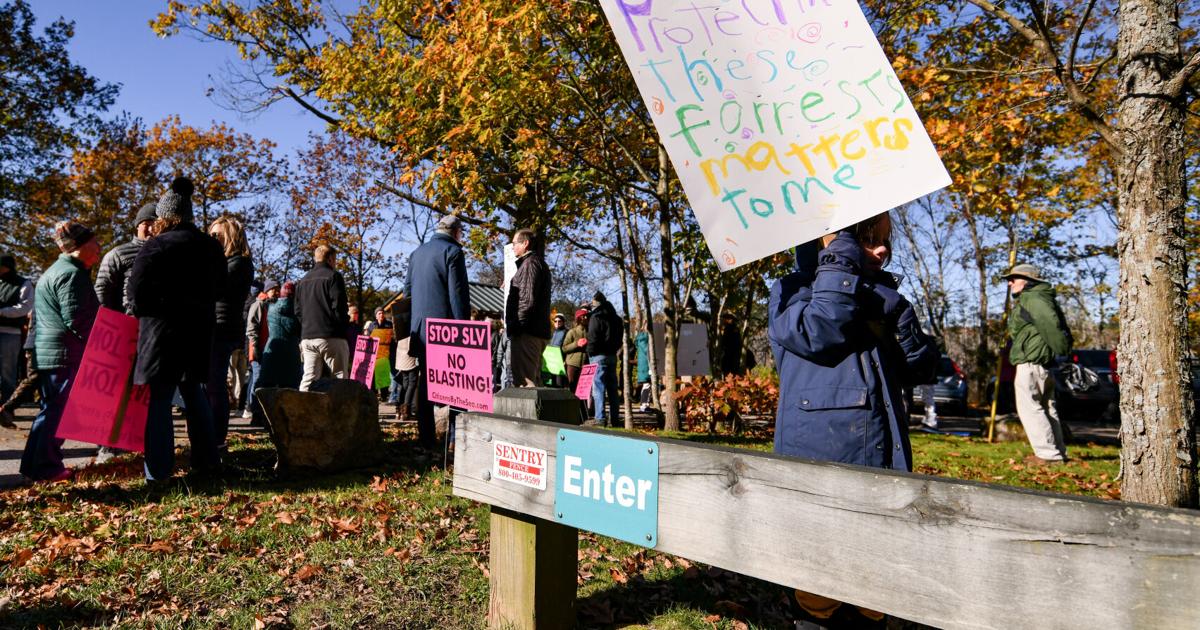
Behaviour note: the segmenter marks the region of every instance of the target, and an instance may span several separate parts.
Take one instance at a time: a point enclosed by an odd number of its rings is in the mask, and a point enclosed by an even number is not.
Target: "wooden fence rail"
[[[816,593],[933,626],[948,628],[1200,628],[1200,512],[1083,498],[835,464],[807,462],[763,453],[651,438],[659,450],[657,550],[771,582]],[[562,424],[477,414],[459,416],[455,448],[454,493],[549,525],[554,520],[556,436]],[[547,487],[542,491],[491,478],[496,441],[545,450],[549,457]]]

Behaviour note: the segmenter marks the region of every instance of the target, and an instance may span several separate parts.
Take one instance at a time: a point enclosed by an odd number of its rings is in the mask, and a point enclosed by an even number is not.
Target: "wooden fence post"
[[[577,574],[578,534],[577,529],[535,517],[492,506],[490,516],[490,594],[488,622],[490,628],[513,628],[521,630],[554,630],[575,626],[575,601]],[[565,389],[539,388],[509,388],[497,393],[494,399],[494,413],[503,415],[577,425],[581,422],[580,401]]]

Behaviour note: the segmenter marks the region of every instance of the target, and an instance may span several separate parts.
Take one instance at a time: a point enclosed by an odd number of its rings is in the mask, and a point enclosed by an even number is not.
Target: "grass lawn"
[[[481,628],[488,602],[488,508],[452,496],[449,475],[415,447],[415,435],[407,429],[387,428],[388,465],[376,469],[319,478],[279,480],[271,472],[275,452],[266,437],[244,436],[233,444],[231,473],[221,480],[194,481],[179,476],[168,487],[146,488],[140,478],[140,460],[129,456],[84,470],[75,481],[0,491],[0,627],[397,628]],[[583,534],[580,547],[578,605],[580,626],[721,629],[792,627],[787,589],[594,535]],[[918,472],[1069,493],[1119,498],[1117,447],[1073,446],[1069,464],[1029,468],[1021,464],[1027,444],[988,444],[977,439],[917,434],[913,439]],[[769,435],[670,434],[676,438],[769,451]]]

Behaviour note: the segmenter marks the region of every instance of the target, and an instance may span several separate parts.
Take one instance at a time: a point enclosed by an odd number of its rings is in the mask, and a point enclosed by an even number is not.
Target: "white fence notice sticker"
[[[547,486],[547,454],[544,450],[499,441],[495,442],[492,474],[494,478],[541,490],[545,490]]]

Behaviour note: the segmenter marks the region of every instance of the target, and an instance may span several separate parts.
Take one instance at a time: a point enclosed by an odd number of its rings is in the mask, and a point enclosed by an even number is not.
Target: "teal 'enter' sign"
[[[657,543],[659,460],[658,445],[654,442],[573,430],[559,430],[556,457],[555,517],[558,522],[648,547],[655,547]]]

